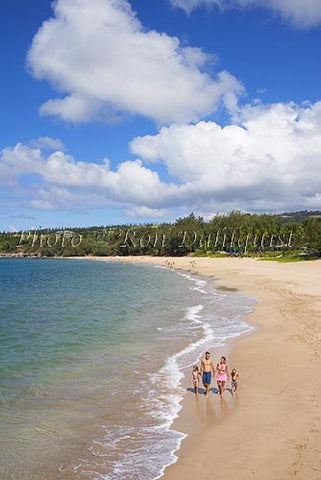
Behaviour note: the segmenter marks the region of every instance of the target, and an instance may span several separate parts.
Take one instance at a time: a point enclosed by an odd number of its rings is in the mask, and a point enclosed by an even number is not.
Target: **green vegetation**
[[[0,254],[47,256],[111,256],[141,255],[180,256],[184,255],[221,257],[228,256],[252,256],[259,257],[263,260],[294,261],[317,258],[321,256],[321,212],[297,212],[283,215],[251,214],[234,211],[227,215],[218,215],[206,222],[202,217],[196,217],[193,213],[172,223],[135,225],[106,226],[66,229],[44,229],[28,232],[8,233],[4,232],[0,234]]]
[[[258,259],[264,261],[272,261],[270,260],[277,261],[282,263],[297,262],[304,261],[315,260],[321,256],[314,253],[310,253],[306,251],[298,250],[292,250],[294,251],[276,252],[266,252],[260,255]]]

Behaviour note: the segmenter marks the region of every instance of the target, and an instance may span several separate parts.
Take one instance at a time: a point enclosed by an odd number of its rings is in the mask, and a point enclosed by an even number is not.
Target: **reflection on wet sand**
[[[217,388],[212,388],[210,396],[207,398],[204,397],[205,390],[199,387],[199,395],[195,395],[195,398],[193,412],[199,420],[201,424],[210,424],[214,422],[219,421],[223,419],[232,412],[235,407],[237,403],[237,395],[232,396],[230,391],[226,389],[224,396],[219,396]]]

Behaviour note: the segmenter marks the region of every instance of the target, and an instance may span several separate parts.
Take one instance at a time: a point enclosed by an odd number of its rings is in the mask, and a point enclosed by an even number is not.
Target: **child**
[[[192,375],[192,379],[194,387],[194,391],[197,396],[198,394],[199,376],[201,375],[199,371],[199,367],[196,365],[193,366]]]
[[[236,369],[234,367],[231,372],[231,388],[232,394],[236,393],[238,386],[239,375]]]

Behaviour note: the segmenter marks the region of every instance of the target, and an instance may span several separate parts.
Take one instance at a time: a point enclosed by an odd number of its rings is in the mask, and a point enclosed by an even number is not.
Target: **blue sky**
[[[279,212],[292,210],[321,208],[321,60],[321,11],[316,0],[177,0],[59,0],[53,3],[46,0],[3,0],[1,7],[1,74],[0,183],[0,229],[19,230],[42,226],[65,227],[170,220],[193,211],[207,218],[234,209],[253,212]]]

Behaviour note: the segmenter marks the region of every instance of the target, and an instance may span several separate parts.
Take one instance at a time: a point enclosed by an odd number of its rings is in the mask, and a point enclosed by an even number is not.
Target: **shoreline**
[[[231,480],[248,480],[253,477],[262,480],[285,480],[293,478],[301,480],[321,480],[321,403],[319,396],[321,389],[320,365],[321,353],[321,267],[321,261],[284,264],[237,258],[145,257],[90,257],[95,260],[101,260],[156,264],[166,266],[165,261],[174,262],[173,268],[211,278],[218,288],[227,289],[258,298],[261,302],[252,307],[252,312],[246,318],[246,322],[257,327],[253,333],[230,340],[224,351],[232,349],[228,359],[229,367],[236,366],[240,373],[240,387],[235,399],[235,408],[229,408],[229,392],[225,393],[226,399],[220,400],[217,395],[211,395],[207,402],[201,394],[196,400],[193,395],[185,395],[179,417],[175,420],[173,428],[188,434],[177,453],[178,461],[167,467],[162,478],[166,480],[203,480],[215,477]]]
[[[270,480],[321,480],[321,368],[321,261],[290,263],[264,262],[250,258],[162,257],[72,257],[68,258],[113,262],[153,264],[175,269],[204,278],[213,283],[216,289],[257,298],[261,302],[252,306],[252,312],[243,318],[255,330],[241,336],[228,339],[224,347],[216,349],[213,355],[215,364],[220,355],[226,355],[230,369],[236,367],[240,374],[240,384],[238,394],[233,398],[228,391],[222,400],[211,392],[209,399],[188,394],[184,396],[181,409],[171,428],[187,435],[176,452],[177,462],[166,467],[161,478],[165,480],[206,480],[216,478],[231,480],[247,480],[251,479]],[[184,371],[185,377],[182,382],[183,389],[192,387],[189,375]],[[217,385],[212,380],[212,388]]]

